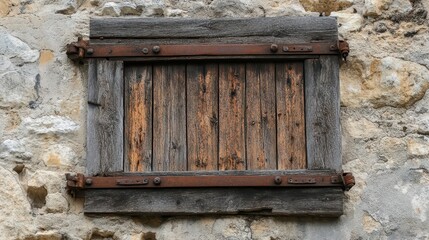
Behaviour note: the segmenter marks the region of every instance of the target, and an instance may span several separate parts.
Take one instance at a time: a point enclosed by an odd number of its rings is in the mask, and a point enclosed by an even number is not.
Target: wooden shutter
[[[320,177],[329,174],[341,173],[341,140],[339,114],[338,56],[332,54],[338,42],[336,20],[332,18],[312,18],[282,17],[278,18],[196,20],[192,19],[143,19],[137,18],[91,19],[90,49],[85,56],[93,59],[89,63],[88,100],[87,174],[91,176],[112,176],[119,184],[116,188],[104,187],[85,190],[85,213],[161,214],[245,214],[338,216],[342,214],[342,189],[337,186],[327,187],[332,179]],[[290,176],[310,174],[316,178],[288,178],[293,188],[269,187],[227,187],[224,180],[221,187],[177,187],[173,177],[221,176],[227,179],[232,176]],[[144,188],[130,186],[129,176],[147,176],[150,180],[158,176],[176,187]],[[324,187],[303,187],[319,178],[326,182]],[[192,184],[192,177],[184,182]],[[95,184],[102,181],[94,177]]]

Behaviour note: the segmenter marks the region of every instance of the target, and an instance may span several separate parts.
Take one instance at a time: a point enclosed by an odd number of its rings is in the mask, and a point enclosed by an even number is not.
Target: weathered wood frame
[[[231,214],[298,215],[337,216],[342,215],[342,190],[338,188],[300,188],[296,189],[268,188],[191,188],[187,189],[109,189],[87,190],[85,198],[85,213],[156,214]],[[113,44],[122,43],[168,44],[201,43],[207,44],[244,43],[285,43],[338,42],[336,18],[302,17],[277,17],[279,18],[202,20],[188,19],[139,19],[114,18],[92,19],[90,26],[90,38],[93,43]],[[148,59],[115,59],[89,60],[87,135],[87,175],[101,175],[111,173],[119,173],[124,171],[124,110],[123,106],[124,96],[124,61],[148,61]],[[293,56],[287,55],[285,59],[302,59],[304,63],[305,83],[305,101],[306,149],[308,170],[341,171],[341,144],[339,94],[339,57],[335,55],[305,55]],[[254,59],[251,55],[245,59]]]

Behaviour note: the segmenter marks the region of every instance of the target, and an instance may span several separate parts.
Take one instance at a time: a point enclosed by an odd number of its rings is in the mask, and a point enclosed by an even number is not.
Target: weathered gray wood
[[[236,37],[235,41],[242,42],[245,38],[250,42],[269,42],[275,39],[293,40],[299,43],[314,41],[337,41],[337,26],[336,19],[331,17],[273,17],[271,18],[241,18],[219,19],[186,19],[164,18],[95,18],[90,20],[90,38],[130,38],[153,39],[190,39],[203,38],[205,39],[216,38],[216,42],[229,37]]]
[[[275,93],[276,89],[275,74],[275,63],[248,63],[246,66],[246,144],[247,170],[261,170],[276,169],[277,165],[276,146],[276,98]]]
[[[153,118],[153,170],[158,171],[187,171],[187,153],[186,130],[186,69],[184,64],[167,64],[163,65],[153,65],[153,86],[154,90],[153,97],[154,101]]]
[[[203,64],[187,64],[187,140],[188,150],[188,170],[218,170],[218,111],[218,64]]]
[[[148,64],[134,65],[129,64],[125,68],[124,72],[125,84],[125,139],[125,157],[124,170],[133,172],[140,171],[151,171],[152,159],[152,117],[153,100],[152,96],[153,91],[152,86],[152,65]]]
[[[212,214],[246,214],[269,215],[286,215],[332,217],[337,217],[343,214],[343,191],[339,188],[223,188],[207,188],[203,189],[189,188],[179,189],[126,189],[104,190],[90,190],[86,191],[84,213],[108,213],[138,215],[138,214],[177,215]]]
[[[318,59],[313,59],[305,60],[305,68],[306,124],[307,158],[308,169],[331,169],[340,171],[342,163],[341,156],[341,137],[340,114],[339,77],[339,64],[337,56],[322,56]]]
[[[94,175],[109,172],[123,171],[123,117],[124,113],[123,104],[123,90],[124,86],[123,75],[123,61],[91,60],[89,64],[88,95],[87,134],[87,167],[86,165],[87,174]]]

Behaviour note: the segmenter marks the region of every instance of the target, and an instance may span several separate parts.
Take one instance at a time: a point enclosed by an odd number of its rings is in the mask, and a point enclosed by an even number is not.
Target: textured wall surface
[[[135,0],[126,1],[82,0],[0,0],[0,239],[54,240],[59,239],[156,239],[160,240],[179,239],[229,240],[244,239],[278,240],[289,239],[429,239],[429,38],[427,13],[429,9],[429,0],[351,0],[340,2],[304,0]],[[347,63],[343,63],[340,70],[344,169],[354,173],[358,184],[345,195],[345,215],[337,219],[324,220],[307,218],[235,217],[183,217],[179,218],[139,217],[90,217],[82,215],[82,200],[72,198],[65,193],[64,173],[71,171],[84,171],[85,158],[86,68],[72,63],[66,57],[65,46],[80,34],[87,36],[90,16],[196,17],[201,18],[230,17],[253,17],[318,15],[318,10],[337,17],[342,38],[347,39],[351,46],[351,55]]]

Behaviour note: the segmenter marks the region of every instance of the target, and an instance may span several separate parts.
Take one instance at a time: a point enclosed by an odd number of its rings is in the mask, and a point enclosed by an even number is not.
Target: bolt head
[[[87,178],[85,181],[86,185],[91,185],[92,183],[92,179],[91,178]]]
[[[153,183],[156,185],[160,185],[161,184],[161,180],[160,177],[156,177],[153,179]]]
[[[159,53],[160,51],[160,47],[158,46],[154,46],[152,49],[153,52],[155,53]]]
[[[270,51],[274,53],[278,51],[278,45],[276,44],[272,44],[270,47]]]

